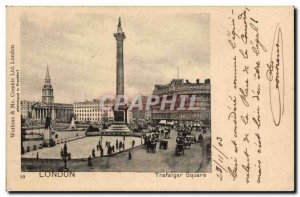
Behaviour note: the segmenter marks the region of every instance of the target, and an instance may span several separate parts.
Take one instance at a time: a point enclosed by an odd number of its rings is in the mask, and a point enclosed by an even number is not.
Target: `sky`
[[[71,103],[87,99],[91,100],[107,94],[115,94],[116,85],[116,41],[113,35],[117,30],[118,16],[122,21],[122,28],[126,36],[124,43],[124,62],[125,94],[132,97],[138,94],[148,95],[152,93],[155,84],[166,84],[177,77],[177,67],[179,71],[179,78],[188,79],[194,83],[198,78],[202,81],[210,76],[210,19],[209,14],[177,14],[173,13],[147,14],[104,13],[95,11],[91,12],[74,13],[67,9],[54,13],[35,12],[30,10],[24,12],[21,17],[21,68],[22,100],[41,101],[41,91],[46,73],[46,67],[49,66],[51,81],[54,88],[54,101],[60,103]]]

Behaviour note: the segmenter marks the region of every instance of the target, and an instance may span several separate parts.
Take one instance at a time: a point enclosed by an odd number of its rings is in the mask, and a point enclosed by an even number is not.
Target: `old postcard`
[[[7,7],[7,63],[6,67],[7,73],[7,191],[295,191],[294,123],[294,7]]]

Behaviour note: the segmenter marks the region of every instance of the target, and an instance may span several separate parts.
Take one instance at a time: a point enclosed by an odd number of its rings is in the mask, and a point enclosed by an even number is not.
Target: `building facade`
[[[156,105],[151,108],[151,118],[153,121],[160,122],[162,121],[166,123],[171,122],[172,124],[175,123],[189,125],[210,124],[211,114],[211,99],[210,95],[211,91],[210,80],[206,79],[202,84],[198,78],[194,84],[186,80],[185,83],[183,79],[173,79],[169,84],[161,85],[156,85],[152,94],[160,97],[160,102]],[[170,110],[171,104],[166,104],[165,110],[161,110],[161,105],[164,94],[165,96],[166,94],[167,100],[172,100],[173,95],[177,95],[174,110]],[[180,106],[181,100],[180,95],[187,95],[186,101],[184,105],[185,110],[177,110]],[[197,108],[196,110],[188,110],[192,102],[193,106]],[[192,95],[196,95],[193,100]]]
[[[23,118],[32,118],[32,106],[37,102],[33,101],[22,100],[21,103],[21,114]]]
[[[36,102],[32,107],[32,118],[38,120],[44,121],[47,116],[49,116],[56,122],[68,122],[70,121],[72,116],[73,116],[73,104],[59,103],[55,103],[54,100],[54,90],[52,85],[48,66],[47,67],[45,81],[45,82],[42,88],[42,102]]]
[[[132,110],[132,119],[135,120],[143,119],[144,120],[149,120],[151,117],[151,112],[148,110],[146,110],[146,106],[148,97],[146,96],[141,95],[140,97],[141,99],[142,105],[142,109],[140,109],[137,107],[133,107]]]
[[[93,122],[98,123],[107,122],[111,122],[113,121],[113,117],[112,102],[104,102],[105,106],[109,109],[102,109],[100,105],[100,101],[97,99],[95,99],[91,101],[77,102],[74,103],[74,112],[76,121],[83,122]]]

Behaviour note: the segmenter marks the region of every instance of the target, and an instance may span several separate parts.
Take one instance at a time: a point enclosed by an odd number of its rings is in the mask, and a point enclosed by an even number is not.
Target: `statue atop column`
[[[125,34],[122,29],[121,22],[121,18],[119,18],[119,21],[117,29],[117,33],[114,33],[114,37],[116,38],[117,46],[116,66],[116,82],[117,80],[116,87],[116,95],[124,95],[124,71],[123,52],[123,42],[126,37]]]
[[[117,46],[116,63],[116,96],[124,96],[124,66],[123,47],[123,42],[126,37],[124,32],[123,32],[121,23],[121,19],[119,16],[119,19],[117,29],[117,33],[114,33],[114,38],[115,36]],[[128,108],[126,104],[118,107],[118,109],[114,109],[116,107],[113,107],[114,112],[114,121],[117,123],[123,123],[127,124],[127,110]]]
[[[116,40],[116,45],[117,43],[116,50],[117,54],[116,55],[116,89],[117,103],[118,101],[118,96],[124,96],[124,67],[123,46],[123,42],[126,37],[124,31],[123,33],[121,22],[121,18],[119,18],[117,29],[117,32],[113,34]],[[121,136],[122,135],[127,132],[131,132],[127,125],[127,112],[128,108],[126,102],[124,105],[121,99],[122,104],[120,103],[122,105],[117,105],[118,107],[113,106],[112,108],[114,112],[114,121],[112,125],[106,130],[107,134],[112,135],[110,134],[120,135],[122,132]]]

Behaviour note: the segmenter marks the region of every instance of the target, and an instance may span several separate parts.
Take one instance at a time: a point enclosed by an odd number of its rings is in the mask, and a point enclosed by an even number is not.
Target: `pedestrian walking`
[[[89,155],[88,160],[88,166],[92,166],[91,160],[91,158],[92,160],[91,155]]]
[[[133,140],[132,142],[132,146],[133,148],[135,144],[135,140]]]
[[[128,156],[128,160],[131,160],[132,158],[131,152],[129,150]]]
[[[120,141],[119,144],[119,149],[123,148],[122,147],[122,141]]]
[[[101,157],[103,157],[103,147],[102,149],[101,147],[100,152]]]
[[[122,147],[124,151],[125,149],[125,140],[122,144]]]
[[[61,155],[62,160],[64,156],[63,152],[63,149],[61,147],[60,155],[61,153]]]
[[[93,147],[92,154],[93,158],[97,157],[95,155],[95,149]]]
[[[67,143],[65,142],[63,149],[64,155],[66,155],[67,151]]]
[[[117,138],[116,141],[116,149],[118,149],[118,144],[119,146],[118,140]]]
[[[111,147],[109,145],[107,149],[107,154],[110,155],[110,153],[111,149],[110,151]]]

